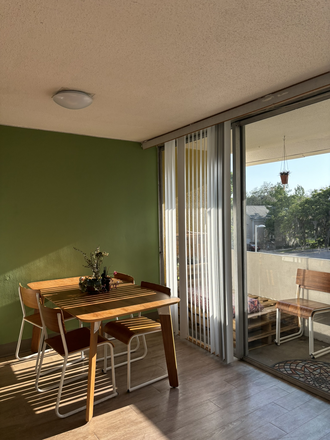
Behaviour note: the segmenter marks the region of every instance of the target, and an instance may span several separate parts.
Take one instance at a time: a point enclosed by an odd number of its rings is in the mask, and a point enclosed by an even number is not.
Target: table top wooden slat
[[[166,306],[177,304],[180,300],[174,297],[170,297],[163,293],[154,291],[135,285],[122,283],[118,288],[114,287],[109,292],[94,294],[80,291],[78,284],[69,284],[59,280],[54,281],[61,281],[56,285],[50,281],[48,282],[37,282],[27,284],[31,288],[41,290],[41,294],[56,305],[76,317],[83,322],[93,322],[127,315],[133,313],[147,311]],[[65,279],[69,281],[75,279]]]
[[[79,277],[71,277],[73,278],[68,278],[52,280],[32,282],[26,285],[31,289],[36,290],[40,290],[43,295],[48,294],[57,293],[62,291],[65,292],[72,290],[74,291],[79,289]],[[112,277],[110,285],[115,286],[119,286],[131,285],[131,283],[124,283],[122,280]]]

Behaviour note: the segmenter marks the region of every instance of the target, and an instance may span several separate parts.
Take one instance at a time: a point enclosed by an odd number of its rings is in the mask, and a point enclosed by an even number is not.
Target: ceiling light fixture
[[[72,90],[61,90],[54,94],[52,98],[53,98],[54,102],[63,107],[70,109],[81,109],[86,107],[90,105],[93,101],[92,95],[82,91]]]

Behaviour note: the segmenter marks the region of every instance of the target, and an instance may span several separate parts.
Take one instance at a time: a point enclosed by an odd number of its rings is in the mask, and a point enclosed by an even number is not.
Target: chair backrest
[[[144,288],[161,292],[166,294],[169,296],[171,296],[171,292],[170,288],[157,284],[152,283],[143,281],[141,283],[141,288]]]
[[[118,279],[124,282],[129,283],[135,284],[135,281],[133,277],[129,275],[123,273],[117,272],[115,273],[114,274],[114,278]]]
[[[26,288],[24,288],[20,283],[19,286],[19,295],[21,299],[22,304],[22,308],[23,308],[23,304],[28,307],[34,309],[38,310],[38,304],[36,296],[38,292],[40,295],[40,290],[34,290]]]
[[[60,318],[63,330],[66,332],[64,322],[63,313],[61,309],[54,309],[46,307],[40,303],[39,308],[43,324],[43,326],[47,329],[57,333],[61,333],[61,331],[58,320],[58,316],[60,316]]]
[[[303,269],[297,269],[296,284],[301,288],[329,293],[330,293],[330,273],[326,272],[322,272]]]

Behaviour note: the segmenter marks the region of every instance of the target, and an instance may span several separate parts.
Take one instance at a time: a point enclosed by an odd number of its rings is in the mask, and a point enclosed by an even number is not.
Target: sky
[[[289,172],[290,170],[289,178],[288,189],[294,190],[297,185],[301,185],[307,194],[312,190],[319,189],[330,186],[330,153],[327,154],[311,156],[302,158],[289,160],[287,161]],[[281,182],[279,174],[281,170],[281,162],[271,163],[246,167],[246,191],[247,193],[254,189],[259,187],[265,182],[274,184]]]

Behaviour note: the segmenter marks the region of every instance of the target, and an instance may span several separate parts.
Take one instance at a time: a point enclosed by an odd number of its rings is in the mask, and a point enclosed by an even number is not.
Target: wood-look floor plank
[[[300,427],[292,430],[282,438],[285,440],[293,439],[306,440],[317,440],[322,439],[325,435],[330,433],[330,408],[321,414],[316,417],[301,424]]]
[[[62,420],[55,416],[56,391],[38,394],[34,386],[35,375],[34,370],[35,361],[19,362],[13,358],[0,361],[0,431],[2,440],[22,439],[29,440],[55,439],[60,440],[118,440],[144,439],[161,440],[195,440],[282,439],[330,440],[330,405],[325,401],[265,373],[246,363],[237,361],[230,365],[223,365],[220,360],[199,348],[175,338],[179,378],[179,388],[169,388],[168,379],[126,394],[126,366],[115,369],[119,396],[94,407],[94,417],[87,425],[84,412]],[[167,369],[161,334],[148,336],[148,354],[145,360],[133,364],[132,369],[133,380],[140,380]],[[105,381],[111,386],[111,372],[103,376],[101,361],[97,366],[96,388]],[[87,388],[87,380],[79,387],[74,384],[68,386],[67,396],[74,392],[80,396]],[[49,355],[46,360],[49,364],[55,359]],[[122,348],[119,344],[115,344],[118,351]]]
[[[329,409],[329,404],[321,400],[317,400],[312,397],[309,401],[303,403],[299,406],[292,410],[288,412],[282,407],[285,412],[284,414],[272,421],[273,424],[287,433],[294,431],[300,428],[301,425],[318,416],[324,412]]]

